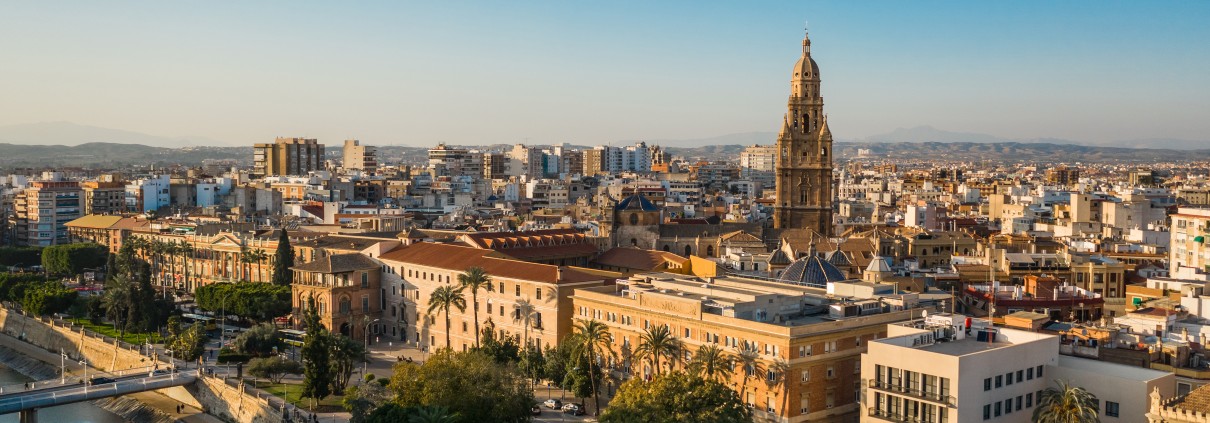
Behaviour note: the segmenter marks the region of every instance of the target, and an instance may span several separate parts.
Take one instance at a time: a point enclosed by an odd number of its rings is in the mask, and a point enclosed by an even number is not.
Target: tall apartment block
[[[12,226],[14,243],[18,245],[44,246],[70,243],[66,223],[82,216],[81,202],[84,192],[76,181],[35,181],[30,183],[30,187],[18,194],[15,199],[15,213]]]
[[[359,140],[345,140],[343,147],[343,167],[346,169],[357,169],[369,173],[377,171],[376,148],[372,146],[368,146],[360,145]]]
[[[257,177],[276,176],[305,175],[309,172],[324,169],[324,145],[319,143],[315,139],[293,138],[278,137],[274,143],[259,143],[254,145],[254,164],[253,175]]]
[[[1177,275],[1184,267],[1185,272],[1204,273],[1210,273],[1210,250],[1207,246],[1207,242],[1210,238],[1210,208],[1180,207],[1176,214],[1171,215],[1170,262],[1170,274]]]
[[[121,181],[86,181],[79,184],[83,191],[83,200],[82,205],[85,215],[94,214],[113,214],[126,212],[126,183]]]

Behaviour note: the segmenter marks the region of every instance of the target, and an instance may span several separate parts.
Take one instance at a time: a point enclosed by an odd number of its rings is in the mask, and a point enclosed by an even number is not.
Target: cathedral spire
[[[810,45],[811,45],[809,37],[809,30],[808,25],[805,24],[804,29],[804,38],[802,42],[803,48],[803,55],[810,55]]]

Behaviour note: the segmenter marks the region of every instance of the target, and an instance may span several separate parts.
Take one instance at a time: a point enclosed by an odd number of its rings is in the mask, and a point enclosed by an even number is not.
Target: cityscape
[[[55,11],[47,4],[14,4],[0,34],[15,59],[0,77],[16,84],[0,112],[0,422],[448,422],[920,422],[1093,422],[1210,423],[1210,141],[1205,4],[892,3],[543,5],[523,4],[126,4]],[[1022,51],[1007,38],[1037,47],[1039,55],[1007,58]],[[42,20],[59,34],[34,35]],[[280,12],[279,21],[247,23]]]

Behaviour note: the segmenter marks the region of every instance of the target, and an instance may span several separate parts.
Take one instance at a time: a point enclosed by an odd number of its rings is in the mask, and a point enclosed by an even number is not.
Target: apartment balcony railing
[[[955,397],[935,392],[929,392],[918,389],[889,383],[872,379],[867,382],[870,388],[892,393],[900,394],[936,403],[942,404],[949,407],[956,407],[956,401]]]
[[[923,421],[916,417],[901,415],[897,413],[893,413],[887,410],[881,410],[871,406],[868,410],[868,416],[895,422],[914,423],[919,423]]]

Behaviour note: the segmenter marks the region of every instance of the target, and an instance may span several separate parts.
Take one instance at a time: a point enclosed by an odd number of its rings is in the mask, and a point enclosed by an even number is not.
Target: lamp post
[[[60,348],[61,364],[61,384],[66,384],[66,374],[65,365],[66,355],[62,348]]]
[[[380,321],[382,319],[375,319],[370,321],[365,324],[364,332],[363,332],[365,339],[365,349],[364,353],[367,357],[363,357],[363,374],[362,372],[363,379],[368,370],[369,353],[368,344],[369,326]]]

